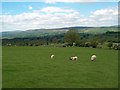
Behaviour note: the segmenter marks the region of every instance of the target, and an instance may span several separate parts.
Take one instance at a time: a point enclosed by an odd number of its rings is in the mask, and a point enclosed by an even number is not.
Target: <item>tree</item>
[[[114,45],[113,44],[112,42],[109,42],[107,46],[110,48]]]
[[[58,41],[57,37],[53,37],[52,40],[53,43],[58,43]]]
[[[89,42],[85,42],[85,47],[90,47],[91,43]]]
[[[66,42],[71,46],[73,46],[73,44],[80,40],[80,37],[76,30],[70,29],[72,30],[70,30],[66,33],[64,37],[64,41]]]
[[[98,42],[96,41],[91,41],[91,44],[92,48],[96,48],[98,44]]]

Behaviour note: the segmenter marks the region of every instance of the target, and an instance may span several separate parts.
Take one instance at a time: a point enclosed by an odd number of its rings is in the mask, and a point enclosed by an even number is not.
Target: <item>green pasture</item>
[[[117,88],[118,86],[118,50],[100,49],[87,48],[73,47],[65,47],[67,48],[59,47],[51,47],[43,46],[41,47],[3,47],[2,50],[2,80],[3,78],[2,83],[3,88]],[[77,55],[78,57],[78,61],[70,61],[69,58],[72,55]],[[92,54],[96,54],[97,58],[95,62],[90,61],[90,57]],[[53,60],[49,59],[51,54],[55,54],[55,58]]]

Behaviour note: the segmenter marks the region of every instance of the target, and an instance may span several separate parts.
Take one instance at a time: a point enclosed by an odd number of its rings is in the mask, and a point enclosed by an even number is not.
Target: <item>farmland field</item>
[[[117,88],[118,86],[118,50],[100,49],[87,48],[71,47],[64,48],[60,47],[50,47],[42,46],[40,47],[3,47],[2,50],[3,55],[2,56],[3,71],[2,76],[3,74],[3,80],[2,82],[3,88]],[[92,54],[96,54],[97,58],[96,62],[94,62],[90,61],[90,57]],[[70,61],[69,58],[72,55],[77,55],[78,57],[78,61]],[[55,54],[55,57],[52,61],[50,58],[50,54]]]

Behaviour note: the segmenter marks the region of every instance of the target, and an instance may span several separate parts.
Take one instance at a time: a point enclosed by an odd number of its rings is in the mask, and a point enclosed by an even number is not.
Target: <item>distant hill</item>
[[[43,36],[54,35],[66,33],[69,29],[73,29],[78,30],[79,33],[86,33],[95,34],[99,34],[106,33],[108,31],[112,31],[117,32],[118,31],[118,27],[117,26],[103,27],[81,27],[77,26],[75,27],[67,27],[63,28],[49,29],[34,29],[23,31],[16,31],[2,32],[0,34],[2,33],[2,38],[17,38],[32,37],[38,37]]]
[[[80,31],[80,33],[84,33],[97,34],[101,34],[105,33],[109,31],[118,32],[118,28],[116,27],[93,27],[95,28],[90,28],[83,30]]]

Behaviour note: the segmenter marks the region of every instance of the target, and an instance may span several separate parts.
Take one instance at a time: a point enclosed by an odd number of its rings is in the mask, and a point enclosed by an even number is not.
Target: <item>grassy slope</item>
[[[57,30],[55,31],[51,29],[52,30],[35,30],[21,31],[16,32],[18,31],[8,32],[6,32],[2,33],[2,38],[13,38],[20,37],[18,38],[31,37],[37,37],[42,36],[53,35],[62,34],[66,32],[65,30],[67,30],[67,29],[63,29]],[[99,27],[96,27],[92,28],[78,28],[76,29],[80,32],[78,33],[83,33],[98,34],[102,34],[107,32],[108,31],[118,31],[118,28],[116,27],[105,27],[107,28],[103,27],[105,28]],[[68,29],[69,30],[69,27]]]
[[[84,33],[97,34],[102,34],[107,32],[108,31],[112,31],[117,32],[118,30],[118,28],[116,27],[105,27],[107,28],[103,27],[104,28],[100,27],[97,27],[93,28],[89,28],[85,30],[82,30],[79,32]]]
[[[57,32],[50,30],[37,30],[39,31],[34,30],[28,31],[30,30],[26,31],[22,31],[16,32],[18,31],[14,32],[4,32],[2,33],[3,37],[1,38],[18,38],[31,37],[37,37],[42,36],[55,35],[65,33],[65,31],[61,32],[62,31],[55,31]]]
[[[85,48],[61,48],[53,47],[55,48],[49,47],[3,47],[3,87],[23,87],[27,88],[34,87],[42,87],[40,88],[48,87],[48,88],[52,87],[56,88],[61,87],[67,87],[71,88],[75,87],[86,88],[84,87],[92,88],[90,87],[95,88],[95,87],[99,88],[103,87],[104,88],[110,87],[109,88],[117,87],[118,79],[117,69],[118,65],[118,52],[114,50]],[[79,61],[78,62],[70,61],[68,59],[70,55],[74,55],[74,54],[78,56],[79,57]],[[90,57],[94,52],[97,56],[97,60],[96,62],[92,62],[90,61]],[[50,58],[50,54],[53,53],[56,55],[53,61]]]

